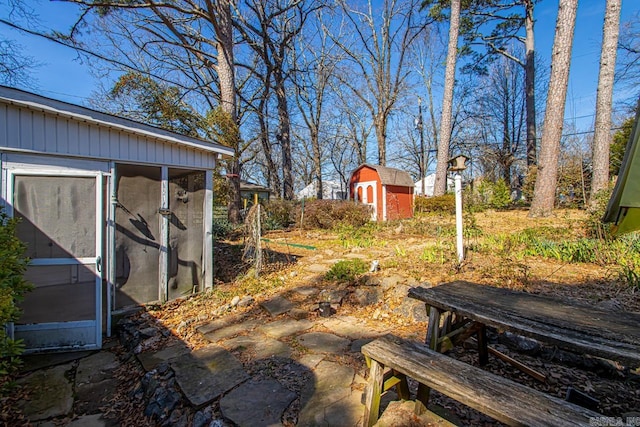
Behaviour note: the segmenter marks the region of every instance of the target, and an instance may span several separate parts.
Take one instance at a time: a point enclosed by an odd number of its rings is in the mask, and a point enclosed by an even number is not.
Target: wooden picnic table
[[[485,330],[487,326],[529,337],[565,350],[592,355],[618,362],[630,368],[640,367],[640,313],[605,310],[556,298],[471,283],[463,281],[457,281],[430,288],[414,287],[409,290],[409,296],[424,302],[429,310],[429,325],[427,333],[427,345],[436,350],[444,340],[463,334],[465,329],[478,333],[479,348],[481,363],[486,363],[487,351]],[[454,313],[456,321],[451,320]],[[441,315],[446,316],[442,322]]]

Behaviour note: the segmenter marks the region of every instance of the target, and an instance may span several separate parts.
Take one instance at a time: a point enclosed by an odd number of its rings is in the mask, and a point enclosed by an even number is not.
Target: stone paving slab
[[[239,334],[247,332],[251,332],[260,323],[256,320],[249,320],[244,322],[236,324],[229,324],[229,325],[205,334],[203,336],[209,341],[213,343]]]
[[[50,368],[43,370],[39,370],[17,381],[17,384],[25,387],[32,392],[29,400],[24,400],[19,402],[20,408],[24,415],[32,422],[43,420],[53,417],[69,414],[72,409],[73,403],[73,396],[72,383],[66,378],[66,373],[72,369],[71,363]]]
[[[311,332],[298,336],[297,339],[300,344],[308,349],[312,352],[319,353],[340,353],[346,350],[346,349],[351,344],[349,340],[329,333],[317,332]]]
[[[305,267],[306,271],[313,273],[323,274],[329,271],[330,268],[331,267],[325,264],[312,264]]]
[[[244,320],[245,315],[231,315],[229,316],[222,317],[200,326],[195,329],[199,332],[204,335],[227,326],[235,324],[240,323]]]
[[[223,415],[240,427],[262,427],[280,425],[283,412],[296,397],[295,393],[285,388],[277,380],[269,379],[258,381],[249,381],[241,385],[222,398],[220,402],[220,408]]]
[[[314,370],[315,382],[309,396],[302,396],[303,407],[301,409],[298,420],[298,426],[333,426],[338,425],[342,426],[357,425],[363,414],[364,406],[360,403],[362,391],[351,391],[351,384],[354,378],[354,370],[350,367],[329,361],[321,361]]]
[[[93,414],[100,412],[101,409],[114,394],[118,387],[118,380],[113,378],[109,378],[96,382],[92,382],[77,384],[75,391],[76,399],[74,408],[76,413]]]
[[[105,351],[101,351],[80,360],[77,367],[75,379],[76,385],[102,381],[110,377],[113,370],[119,366],[119,362],[115,354]]]
[[[301,286],[303,287],[298,287],[292,290],[295,292],[303,296],[308,297],[313,296],[319,293],[320,291],[318,288],[310,286]]]
[[[368,325],[351,316],[336,316],[322,321],[322,325],[336,334],[354,339],[358,339],[377,337],[388,333],[388,330],[375,330]]]
[[[292,353],[292,349],[284,343],[275,339],[265,337],[255,333],[254,335],[242,336],[223,341],[222,344],[232,351],[237,350],[244,352],[248,351],[253,353],[255,359],[261,359],[273,357],[278,357],[289,358]]]
[[[106,420],[102,418],[102,414],[94,414],[92,415],[83,415],[67,424],[66,423],[66,427],[100,427],[107,426],[114,423]]]
[[[178,343],[178,344],[167,347],[159,351],[148,351],[137,355],[138,359],[146,371],[148,372],[156,368],[160,363],[165,362],[188,353],[191,351],[187,346],[182,343]]]
[[[272,322],[258,327],[257,330],[266,335],[276,338],[283,338],[311,328],[314,324],[312,321],[306,320],[284,319]]]
[[[293,303],[287,299],[282,296],[277,295],[269,300],[265,301],[260,304],[270,315],[274,317],[287,312],[295,307]]]
[[[241,363],[228,351],[216,345],[210,345],[173,360],[171,366],[175,373],[176,381],[191,404],[198,408],[210,402],[249,378],[248,374],[244,370]]]

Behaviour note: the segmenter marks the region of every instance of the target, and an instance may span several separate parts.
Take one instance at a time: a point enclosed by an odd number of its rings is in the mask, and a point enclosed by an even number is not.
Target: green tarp
[[[618,178],[604,216],[602,221],[613,223],[612,232],[615,235],[626,233],[640,229],[640,123],[640,109],[636,117],[634,127],[626,147]]]

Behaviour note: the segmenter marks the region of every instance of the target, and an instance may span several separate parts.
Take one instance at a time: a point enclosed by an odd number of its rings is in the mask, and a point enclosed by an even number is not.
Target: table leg
[[[488,347],[486,331],[486,327],[483,323],[477,332],[478,342],[479,362],[480,366],[485,366],[488,362]]]
[[[373,426],[378,421],[381,395],[383,387],[384,369],[380,363],[372,359],[371,359],[369,376],[367,385],[365,401],[364,426],[367,427]]]
[[[440,321],[441,313],[439,309],[435,307],[430,307],[428,319],[429,319],[426,339],[426,343],[429,348],[433,350],[438,350],[438,343],[440,328]]]
[[[437,351],[439,346],[438,344],[441,313],[439,309],[433,306],[429,308],[429,320],[426,341],[427,346],[431,349]],[[420,383],[417,392],[417,399],[427,408],[430,392],[430,388]]]

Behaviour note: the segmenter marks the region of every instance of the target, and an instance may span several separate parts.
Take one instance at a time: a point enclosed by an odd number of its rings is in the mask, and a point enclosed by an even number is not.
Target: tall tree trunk
[[[595,127],[592,158],[593,162],[593,174],[591,188],[591,206],[595,205],[597,192],[607,189],[609,177],[609,154],[611,139],[611,126],[612,98],[619,26],[621,6],[621,0],[607,0],[604,22],[596,105]]]
[[[562,133],[567,89],[578,0],[560,0],[553,47],[551,69],[542,138],[540,156],[532,203],[529,215],[531,217],[546,217],[552,214],[554,206],[557,181],[559,150]]]
[[[323,199],[323,190],[322,167],[322,156],[320,144],[319,139],[319,134],[318,129],[316,129],[313,124],[310,130],[310,136],[312,148],[313,156],[314,156],[313,160],[314,174],[317,185],[316,192],[316,197],[319,201]]]
[[[294,196],[293,185],[292,162],[291,141],[291,126],[288,108],[288,102],[284,79],[281,66],[276,68],[274,75],[275,89],[279,122],[279,139],[281,144],[282,158],[283,177],[282,181],[283,185],[283,198],[286,200],[293,200]]]
[[[536,165],[537,157],[536,136],[536,117],[535,94],[535,55],[534,32],[534,21],[533,17],[534,7],[534,0],[524,0],[525,4],[525,27],[526,31],[525,46],[525,80],[526,102],[527,159],[527,167],[529,168]]]
[[[275,194],[280,195],[282,190],[282,187],[280,177],[277,171],[278,169],[273,159],[272,145],[269,139],[268,129],[266,119],[266,108],[268,95],[266,95],[260,100],[258,108],[259,113],[258,116],[258,120],[260,128],[260,137],[259,137],[265,159],[267,170],[267,179],[269,187],[273,190]]]
[[[216,6],[219,19],[215,28],[218,41],[218,54],[216,70],[218,75],[220,90],[220,101],[222,109],[229,114],[235,124],[237,122],[236,103],[236,92],[234,66],[234,51],[233,30],[231,12],[231,5],[229,0],[218,0]],[[228,215],[229,221],[233,223],[238,223],[242,221],[240,212],[241,208],[240,177],[239,144],[240,140],[234,143],[234,157],[231,162],[230,180],[231,184],[231,198],[229,206]]]
[[[457,57],[457,47],[459,30],[460,12],[461,3],[460,0],[451,0],[451,10],[449,34],[448,48],[445,75],[445,82],[442,107],[442,114],[440,126],[439,139],[437,151],[437,157],[436,174],[434,188],[434,196],[440,196],[445,194],[446,190],[446,179],[449,156],[449,149],[452,127],[452,108],[455,79],[455,73]]]
[[[374,123],[378,148],[378,163],[382,166],[386,166],[386,134],[387,120],[385,116],[380,113],[375,119]]]

